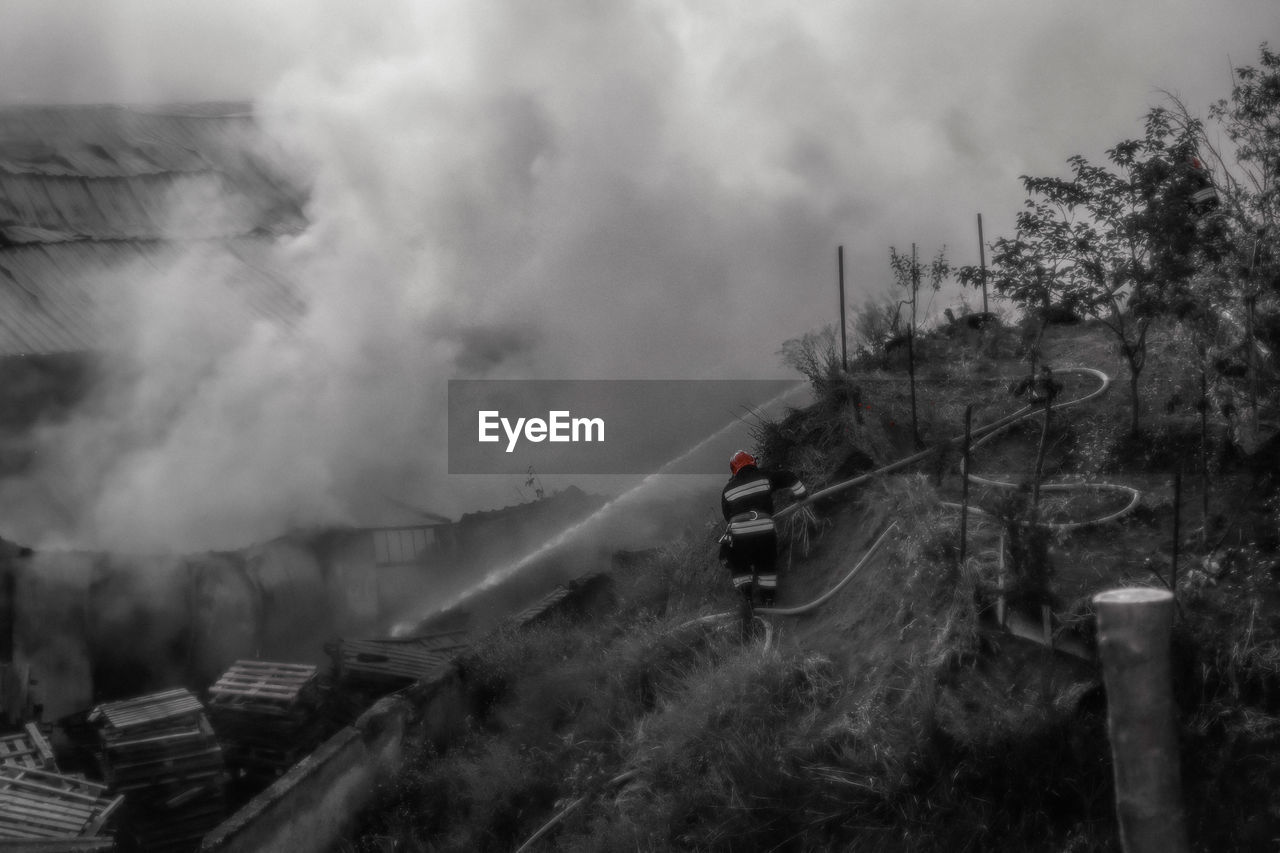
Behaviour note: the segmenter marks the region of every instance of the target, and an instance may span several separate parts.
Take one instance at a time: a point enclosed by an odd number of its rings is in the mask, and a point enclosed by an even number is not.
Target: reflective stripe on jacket
[[[777,489],[789,489],[794,497],[799,498],[805,494],[805,488],[796,475],[789,471],[778,469],[761,469],[754,466],[745,466],[731,478],[722,491],[722,511],[724,519],[729,522],[737,516],[754,511],[769,517],[774,513],[772,494]]]

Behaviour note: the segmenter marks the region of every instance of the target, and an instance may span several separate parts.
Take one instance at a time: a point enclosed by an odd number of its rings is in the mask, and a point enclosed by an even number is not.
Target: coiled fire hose
[[[957,444],[965,439],[962,435],[943,444],[930,447],[888,465],[821,489],[776,513],[774,518],[779,520],[819,500],[863,484],[874,478],[895,472],[938,453],[944,446]],[[1040,491],[1078,491],[1091,490],[1118,491],[1128,495],[1129,499],[1124,507],[1101,517],[1074,522],[1040,524],[1048,529],[1062,531],[1111,522],[1131,512],[1139,503],[1142,494],[1136,489],[1124,485],[1105,483],[1063,483],[1041,485]],[[889,532],[898,526],[896,520],[886,528],[850,572],[829,590],[817,599],[801,606],[789,608],[755,608],[754,613],[763,616],[794,616],[809,613],[826,603],[845,586],[881,545]],[[970,431],[970,449],[980,446],[1019,422],[1044,412],[1044,407],[1027,405],[1010,414]],[[1082,374],[1099,380],[1098,386],[1085,395],[1055,405],[1053,409],[1058,410],[1081,404],[1099,397],[1109,389],[1112,381],[1108,375],[1098,369],[1080,367],[1060,369],[1056,374]],[[1018,488],[1018,484],[978,477],[965,469],[962,462],[961,472],[970,482],[994,488]],[[731,611],[702,617],[683,624],[680,629],[695,624],[716,622],[737,615]],[[970,505],[969,511],[991,518],[992,514]],[[959,508],[958,504],[944,502],[944,506]]]
[[[935,445],[898,461],[845,481],[821,489],[776,513],[774,519],[781,519],[820,499],[843,492],[878,477],[898,471],[939,452],[946,445]],[[819,597],[803,605],[788,608],[764,607],[753,609],[756,616],[798,616],[814,611],[828,602],[849,583],[879,549],[898,524],[896,520],[891,522],[844,577]],[[1066,523],[1040,523],[1044,527],[1055,530],[1069,530],[1113,521],[1132,511],[1138,504],[1142,493],[1132,487],[1106,483],[1042,484],[1039,491],[1109,490],[1127,493],[1131,498],[1123,508],[1098,518]],[[1020,421],[1046,411],[1043,407],[1028,405],[1012,413],[970,432],[970,450],[979,446]],[[1084,374],[1099,379],[1099,386],[1081,397],[1054,405],[1055,410],[1078,405],[1100,396],[1110,388],[1111,378],[1101,371],[1090,368],[1067,368],[1056,372]],[[587,800],[585,796],[576,799],[546,823],[515,852],[522,853]],[[676,631],[699,624],[711,624],[736,617],[737,612],[727,611],[702,616],[681,624]],[[961,473],[969,482],[994,488],[1018,488],[1018,484],[981,478],[969,472],[961,462]],[[639,772],[638,768],[626,772],[608,781],[604,787],[613,787],[635,777]],[[772,641],[772,626],[765,620],[765,649]],[[991,518],[992,514],[970,505],[969,511]],[[954,444],[963,441],[963,435],[945,444]],[[958,504],[944,502],[944,506],[959,508]]]

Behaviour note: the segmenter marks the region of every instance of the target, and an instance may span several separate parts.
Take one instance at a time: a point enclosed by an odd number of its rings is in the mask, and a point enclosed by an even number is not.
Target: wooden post
[[[843,245],[838,247],[838,272],[840,319],[840,327],[842,362],[843,371],[848,371],[846,335],[846,310],[844,276]]]
[[[982,213],[977,213],[977,222],[979,239],[980,259],[981,281],[983,300],[983,310],[984,314],[989,312],[986,274],[985,253],[985,248],[983,234]]]
[[[966,406],[964,418],[964,432],[961,469],[962,475],[962,489],[958,567],[962,570],[966,553],[968,496],[969,492],[969,476],[972,404]]]
[[[1170,591],[1145,588],[1126,588],[1104,592],[1092,598],[1097,614],[1099,644],[1108,708],[1108,725],[1113,756],[1118,820],[1124,853],[1187,853],[1189,846],[1182,807],[1178,743],[1171,687],[1170,641],[1174,604]]]

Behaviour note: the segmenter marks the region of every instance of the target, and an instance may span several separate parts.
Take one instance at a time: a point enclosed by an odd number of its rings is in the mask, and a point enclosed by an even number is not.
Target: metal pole
[[[919,269],[916,257],[916,244],[912,243],[912,304],[911,321],[908,331],[909,378],[913,442],[915,449],[919,450],[922,445],[918,430],[914,359],[914,335],[919,282]]]
[[[840,314],[840,327],[842,362],[843,371],[848,371],[846,335],[846,315],[843,254],[843,245],[838,247],[838,271]]]
[[[962,491],[958,566],[962,569],[966,554],[968,497],[969,491],[969,476],[972,404],[966,406],[964,418],[964,433],[961,470],[962,474]]]
[[[1188,853],[1189,846],[1182,806],[1177,733],[1171,687],[1170,642],[1174,605],[1173,595],[1170,591],[1145,588],[1125,588],[1102,593],[1094,597],[1108,711],[1108,724],[1114,764],[1117,814],[1124,853]]]
[[[1174,482],[1173,533],[1170,587],[1176,598],[1180,537],[1180,515],[1182,482],[1181,469],[1175,471]]]
[[[1249,390],[1250,396],[1252,439],[1256,441],[1258,430],[1257,397],[1257,373],[1255,367],[1254,348],[1254,325],[1256,309],[1257,289],[1253,286],[1254,274],[1258,256],[1261,231],[1255,240],[1250,262],[1248,276],[1249,282],[1246,286],[1246,307],[1248,372],[1250,384]]]
[[[986,275],[985,248],[983,234],[982,213],[977,213],[977,222],[979,238],[981,281],[983,300],[983,310],[984,314],[989,313]]]
[[[1047,389],[1044,407],[1044,420],[1035,463],[1032,486],[1032,515],[1033,523],[1039,523],[1038,506],[1041,481],[1043,474],[1043,463],[1047,447],[1047,437],[1050,426],[1052,395]]]
[[[1005,553],[1006,546],[1005,539],[1005,533],[1002,529],[998,551],[998,570],[997,581],[998,587],[997,610],[996,616],[999,627],[1004,628],[1006,619],[1006,598],[1005,594],[1006,586]]]
[[[1201,372],[1200,427],[1200,436],[1201,440],[1200,467],[1202,498],[1202,542],[1207,542],[1209,535],[1209,513],[1210,499],[1207,454],[1208,450],[1207,429],[1207,415],[1209,403],[1207,393],[1207,366],[1202,358]]]

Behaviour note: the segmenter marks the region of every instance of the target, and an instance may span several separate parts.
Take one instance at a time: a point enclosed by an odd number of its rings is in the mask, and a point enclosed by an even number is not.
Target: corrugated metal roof
[[[7,173],[95,177],[132,177],[140,175],[213,170],[229,171],[241,163],[254,133],[254,119],[246,105],[225,105],[202,113],[194,106],[145,110],[114,105],[65,107],[0,107],[0,170]]]
[[[128,178],[93,178],[0,174],[0,237],[11,243],[62,242],[77,239],[107,240],[130,239],[202,239],[260,233],[265,230],[287,230],[279,220],[275,199],[266,194],[246,192],[215,172],[150,174]],[[217,209],[181,211],[180,199],[222,199]]]
[[[265,160],[252,115],[244,104],[215,104],[142,109],[113,106],[0,108],[0,355],[81,351],[98,347],[101,312],[120,297],[110,284],[114,275],[139,262],[158,268],[177,250],[197,246],[227,249],[230,272],[219,278],[242,298],[250,314],[290,324],[302,309],[294,290],[271,263],[270,237],[298,231],[305,225],[302,209],[304,195]]]
[[[119,303],[119,294],[110,286],[116,275],[142,263],[147,270],[161,268],[175,255],[175,247],[166,243],[129,241],[107,242],[79,241],[14,247],[0,251],[0,356],[89,351],[102,347],[102,313]],[[303,306],[289,281],[270,268],[270,241],[266,238],[240,238],[208,244],[209,251],[224,251],[231,262],[229,272],[218,279],[243,298],[247,317],[258,316],[290,326],[300,314]]]

